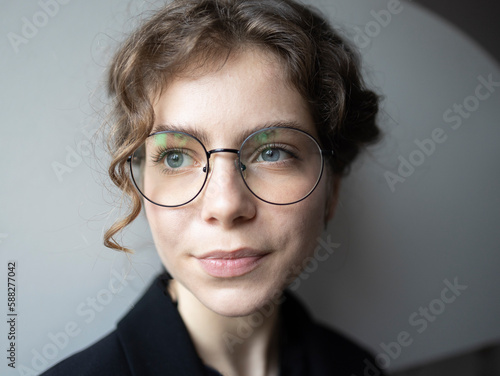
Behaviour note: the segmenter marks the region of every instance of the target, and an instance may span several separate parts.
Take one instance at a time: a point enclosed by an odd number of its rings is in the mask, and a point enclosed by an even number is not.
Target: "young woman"
[[[58,364],[44,375],[282,375],[381,375],[370,355],[353,342],[315,322],[287,287],[301,271],[300,267],[318,245],[316,240],[334,213],[340,180],[362,147],[379,137],[375,121],[379,97],[364,87],[356,53],[314,10],[289,0],[179,0],[159,10],[121,46],[112,63],[109,75],[109,92],[114,101],[114,123],[110,132],[113,159],[109,170],[111,179],[131,200],[129,215],[109,229],[104,240],[108,247],[128,252],[112,237],[133,221],[144,209],[165,273],[157,278],[134,308],[118,324],[116,330],[95,344]]]

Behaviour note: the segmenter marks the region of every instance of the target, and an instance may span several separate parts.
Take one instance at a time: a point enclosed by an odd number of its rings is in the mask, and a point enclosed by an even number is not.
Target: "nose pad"
[[[203,171],[207,174],[203,196],[209,199],[207,207],[219,205],[224,201],[224,205],[228,205],[231,200],[230,206],[234,209],[240,207],[245,200],[242,198],[248,194],[246,186],[241,172],[247,167],[240,163],[237,157],[232,161],[225,159],[230,156],[225,156],[222,160],[212,159],[210,163],[203,167]]]
[[[246,166],[242,163],[240,162],[239,158],[236,158],[234,161],[236,169],[240,172],[240,171],[242,172],[246,170]]]
[[[241,169],[246,168],[236,161],[224,160],[219,160],[210,166],[205,188],[202,194],[201,209],[200,215],[203,220],[212,223],[217,223],[225,228],[229,228],[232,226],[254,217],[256,212],[256,206],[251,194],[242,178]]]
[[[242,163],[239,160],[239,158],[235,158],[234,163],[236,170],[240,171],[242,172],[246,170],[246,166]],[[207,173],[207,165],[206,167],[205,165],[202,169],[204,173]],[[209,172],[210,172],[212,171],[212,168],[211,167]]]
[[[231,171],[231,169],[227,164],[224,168],[224,163],[219,164],[217,168],[217,174],[222,174],[216,178],[215,184],[220,188],[220,181],[226,181],[230,179],[234,179],[238,180],[241,179],[240,172],[240,163],[238,162],[238,158],[234,158],[234,166],[236,171]],[[207,185],[215,178],[213,177],[215,164],[215,159],[212,159],[212,163],[208,163],[207,166],[203,166],[203,172],[207,173],[207,179],[205,184]],[[218,169],[223,169],[220,172]]]
[[[219,193],[221,188],[225,186],[227,187],[232,186],[240,186],[240,189],[246,186],[245,178],[242,172],[246,170],[246,166],[239,160],[239,151],[236,149],[224,149],[215,149],[208,151],[209,160],[206,166],[203,167],[203,172],[207,174],[207,178],[205,182],[205,195],[211,196],[214,195],[214,197]],[[230,156],[221,156],[222,160],[216,163],[218,164],[217,171],[215,171],[216,177],[214,177],[214,170],[217,158],[209,158],[214,156],[219,153],[230,153],[235,154],[233,161],[235,170],[231,171],[230,163],[230,161],[226,159]],[[217,186],[219,189],[215,189]],[[226,184],[232,182],[228,185]]]

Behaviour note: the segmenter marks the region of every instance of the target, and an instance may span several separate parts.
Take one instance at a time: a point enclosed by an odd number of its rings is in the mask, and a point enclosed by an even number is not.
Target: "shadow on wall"
[[[500,25],[498,21],[498,14],[500,14],[500,2],[485,0],[467,1],[469,0],[414,0],[415,3],[422,5],[451,22],[460,29],[474,39],[480,44],[494,57],[497,62],[500,62],[500,43],[498,43],[498,35],[500,35]]]

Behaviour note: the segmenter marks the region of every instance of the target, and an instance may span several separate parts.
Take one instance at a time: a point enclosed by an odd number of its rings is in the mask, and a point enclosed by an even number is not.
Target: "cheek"
[[[277,210],[282,210],[281,215],[283,220],[276,228],[277,233],[281,233],[280,243],[287,246],[285,248],[290,250],[289,256],[291,261],[295,264],[302,264],[302,260],[309,256],[314,250],[318,243],[318,238],[323,232],[326,203],[324,186],[320,185],[311,195],[303,201],[287,207],[278,207]],[[284,212],[283,208],[288,208]]]
[[[299,239],[301,243],[301,248],[303,257],[307,257],[314,249],[317,243],[317,239],[323,231],[324,205],[318,205],[313,208],[309,207],[304,211],[300,217],[300,222]]]
[[[146,215],[151,231],[158,254],[167,268],[171,270],[171,264],[174,260],[173,256],[179,252],[187,225],[185,217],[181,211],[171,208],[166,208],[155,205],[149,202],[145,201],[144,205]]]
[[[327,192],[329,188],[328,180],[323,177],[318,185],[312,194],[302,202],[298,203],[301,212],[300,216],[305,228],[312,229],[316,229],[315,233],[321,233],[323,229],[325,215],[327,211],[328,196]]]

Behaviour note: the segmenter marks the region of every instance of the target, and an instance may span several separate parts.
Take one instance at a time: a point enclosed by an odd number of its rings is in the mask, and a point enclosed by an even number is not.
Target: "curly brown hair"
[[[356,51],[328,23],[315,9],[290,0],[175,0],[158,11],[129,37],[120,47],[111,63],[108,80],[108,90],[113,102],[112,122],[108,142],[112,159],[108,171],[111,180],[131,201],[128,214],[113,224],[104,235],[104,244],[109,248],[130,252],[130,250],[118,244],[114,237],[137,217],[141,211],[142,201],[129,176],[127,159],[144,141],[151,132],[155,119],[153,101],[168,84],[168,80],[188,67],[202,67],[208,63],[224,62],[233,51],[250,46],[261,48],[274,54],[283,65],[286,78],[308,103],[322,146],[335,151],[335,156],[329,165],[334,176],[340,177],[348,173],[350,165],[362,147],[377,140],[380,134],[376,123],[379,101],[378,95],[367,89],[361,75],[360,60]]]

